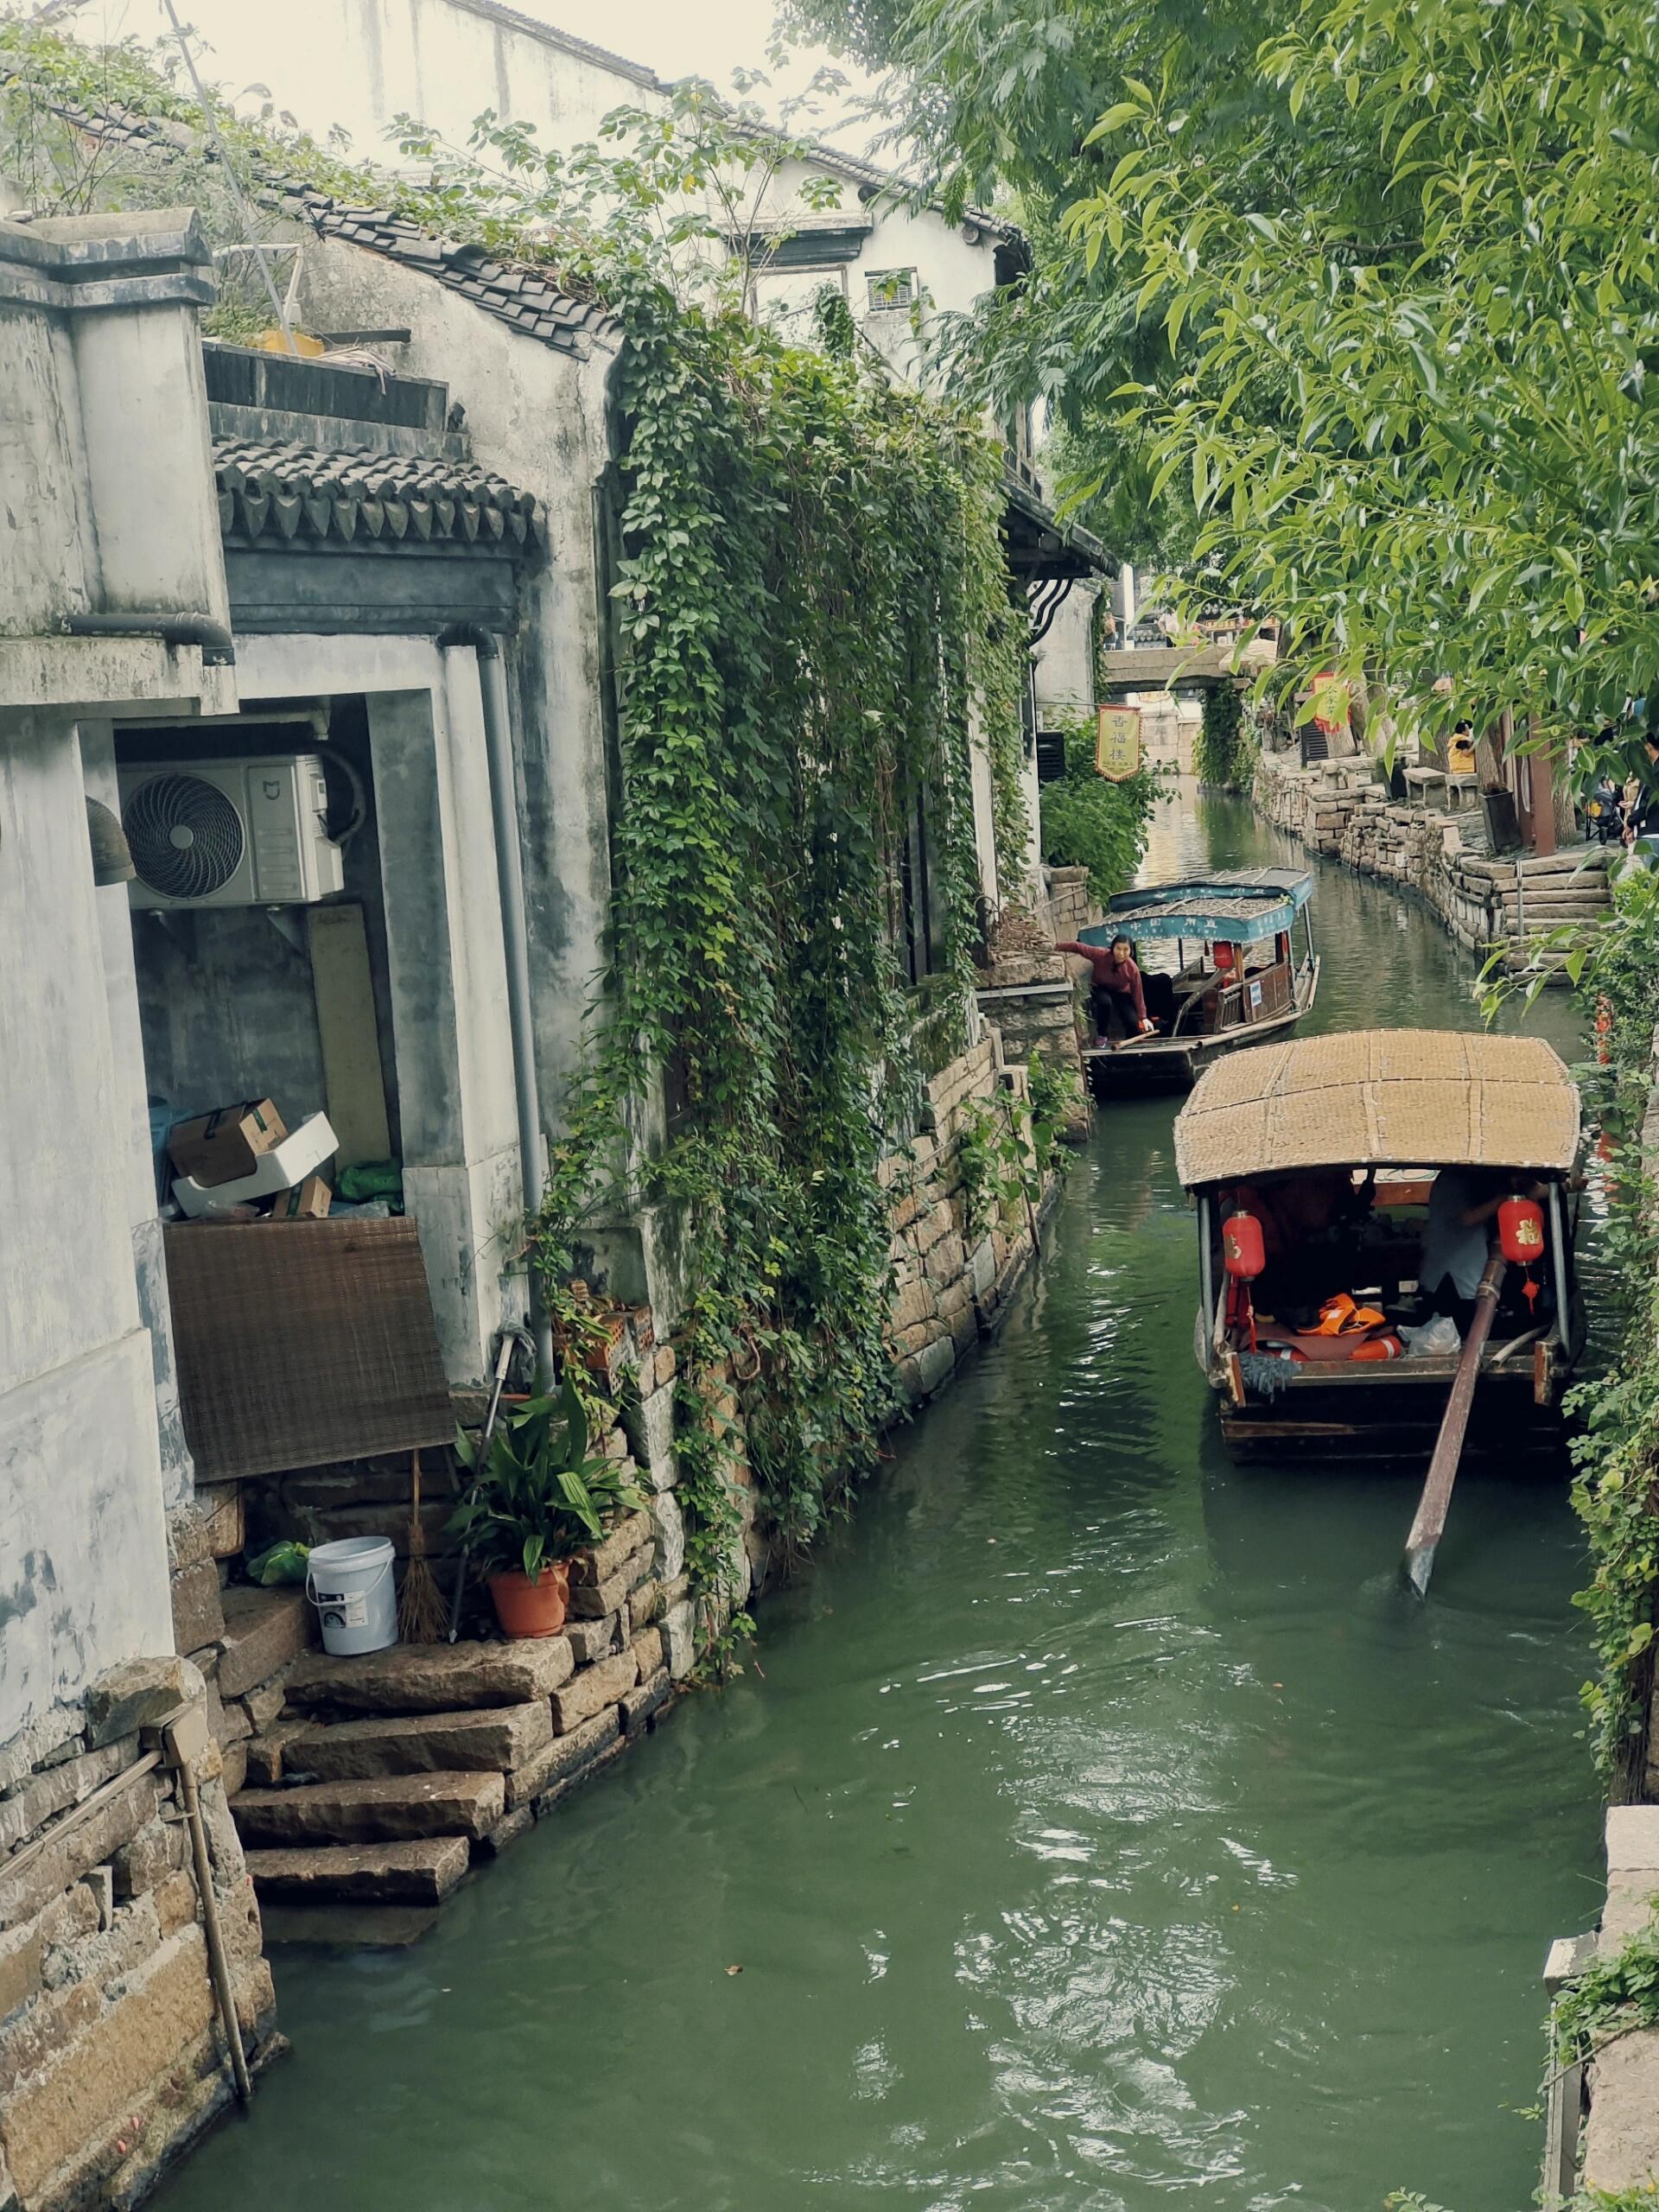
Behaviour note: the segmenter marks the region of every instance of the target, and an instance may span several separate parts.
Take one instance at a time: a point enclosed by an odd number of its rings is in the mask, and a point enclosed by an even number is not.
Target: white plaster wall
[[[204,70],[247,110],[268,95],[320,139],[335,127],[346,131],[356,154],[398,166],[395,125],[399,114],[416,118],[455,146],[466,147],[475,120],[486,111],[534,128],[543,145],[566,150],[596,139],[602,119],[622,106],[663,107],[671,90],[645,66],[575,54],[537,34],[536,26],[505,21],[473,0],[285,0],[278,36],[269,12],[247,0],[191,0],[188,18],[207,42]],[[874,224],[856,264],[813,274],[808,299],[823,281],[842,283],[855,318],[871,341],[906,381],[919,381],[918,330],[925,335],[942,312],[964,310],[995,285],[994,238],[971,239],[933,211],[861,201],[856,181],[842,181],[836,212]],[[756,203],[759,174],[737,184],[741,207],[767,224],[815,212],[800,194],[805,179],[827,174],[815,163],[785,162]],[[82,0],[71,16],[82,37],[156,36],[154,0]],[[865,271],[916,268],[925,296],[914,327],[908,311],[869,311]],[[800,279],[790,275],[760,285],[761,296],[799,305]],[[610,25],[584,26],[602,46]]]
[[[175,305],[136,314],[128,307],[76,314],[71,320],[82,431],[92,484],[101,607],[106,611],[168,611],[228,621],[228,602],[213,470],[204,368],[195,308]]]
[[[141,1324],[131,1249],[132,1097],[111,1039],[99,899],[125,896],[92,889],[81,762],[73,725],[60,719],[0,713],[0,1740],[54,1700],[72,1699],[100,1670],[139,1651],[171,1649],[162,1481],[149,1334]]]
[[[308,249],[302,287],[303,311],[321,327],[410,327],[413,334],[403,364],[411,373],[444,379],[464,405],[477,459],[542,499],[549,514],[549,551],[524,590],[519,633],[505,648],[509,685],[513,696],[538,1065],[544,1120],[556,1127],[559,1103],[582,1054],[584,1010],[593,1002],[603,966],[610,893],[607,739],[601,701],[601,584],[598,571],[594,492],[609,450],[605,392],[612,357],[601,348],[584,363],[515,332],[456,294],[378,256],[331,240]]]
[[[1081,582],[1075,584],[1058,610],[1047,635],[1035,652],[1035,683],[1039,726],[1046,727],[1045,709],[1064,709],[1069,712],[1091,715],[1096,703],[1092,653],[1091,614],[1096,594]]]
[[[138,1006],[131,909],[125,887],[109,887],[95,895],[100,932],[106,1016],[117,1077],[117,1096],[110,1138],[121,1174],[140,1318],[149,1335],[164,1506],[169,1512],[188,1503],[194,1490],[194,1463],[183,1427],[174,1347],[164,1246],[157,1211],[156,1179],[147,1108],[149,1087]],[[112,726],[107,721],[85,721],[78,730],[86,790],[119,815]]]
[[[475,118],[487,108],[506,120],[536,123],[544,143],[565,146],[594,137],[604,115],[645,95],[642,86],[498,21],[459,0],[284,0],[279,17],[255,0],[191,0],[181,14],[206,41],[202,71],[234,97],[259,86],[319,138],[335,126],[348,133],[354,155],[393,162],[401,157],[385,134],[399,114],[411,115],[463,146]],[[150,41],[159,34],[156,0],[85,0],[70,13],[79,35],[91,40],[132,34]],[[261,98],[256,90],[238,101],[245,111]]]
[[[96,570],[84,445],[76,400],[71,344],[62,323],[42,315],[0,313],[0,634],[23,636],[50,628],[65,611],[86,609],[96,593]]]

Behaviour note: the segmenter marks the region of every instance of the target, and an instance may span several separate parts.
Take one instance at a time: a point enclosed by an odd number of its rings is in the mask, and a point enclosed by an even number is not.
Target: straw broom
[[[397,1621],[401,1638],[410,1643],[435,1643],[443,1640],[448,1614],[427,1559],[424,1531],[421,1517],[421,1455],[417,1447],[411,1453],[411,1499],[407,1562],[397,1607]]]

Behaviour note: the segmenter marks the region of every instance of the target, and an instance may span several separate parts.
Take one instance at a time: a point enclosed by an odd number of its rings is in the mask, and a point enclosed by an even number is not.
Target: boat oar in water
[[[1491,1255],[1477,1287],[1474,1313],[1465,1339],[1420,1503],[1408,1536],[1404,1561],[1405,1575],[1420,1596],[1426,1595],[1462,1453],[1483,1350],[1490,1336],[1507,1263],[1500,1253]]]

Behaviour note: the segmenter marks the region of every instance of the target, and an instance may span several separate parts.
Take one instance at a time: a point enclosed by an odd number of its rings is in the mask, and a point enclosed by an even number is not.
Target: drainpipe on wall
[[[498,639],[481,625],[461,623],[447,627],[436,640],[443,652],[470,645],[476,656],[494,830],[499,899],[502,922],[524,1201],[526,1216],[533,1218],[539,1212],[545,1190],[543,1128],[536,1067],[524,896],[514,769],[505,678]],[[543,1386],[550,1389],[556,1370],[550,1327],[537,1270],[532,1263],[528,1280],[530,1316]]]

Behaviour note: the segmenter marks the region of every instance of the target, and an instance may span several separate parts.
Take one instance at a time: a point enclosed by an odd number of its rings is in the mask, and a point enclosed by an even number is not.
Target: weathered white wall
[[[202,72],[235,97],[245,87],[264,86],[274,101],[320,137],[333,126],[349,133],[353,155],[394,162],[399,156],[385,134],[399,114],[412,115],[464,146],[474,118],[488,109],[506,120],[535,123],[544,143],[565,146],[594,137],[603,117],[627,101],[644,98],[657,80],[643,67],[619,76],[614,56],[583,59],[463,0],[285,0],[279,18],[251,0],[194,0],[180,12],[205,41]],[[89,40],[135,35],[148,41],[159,35],[155,0],[84,0],[62,19]],[[262,97],[251,92],[238,103],[247,110]]]
[[[80,757],[73,726],[61,719],[7,713],[0,702],[0,1741],[53,1702],[73,1698],[99,1670],[136,1653],[171,1649],[162,1494],[149,1338],[138,1312],[129,1221],[133,1100],[111,1046],[98,900],[125,901],[124,890],[93,892]]]
[[[1039,727],[1049,727],[1044,710],[1059,709],[1072,714],[1091,715],[1096,703],[1092,650],[1091,618],[1096,593],[1078,582],[1058,607],[1048,633],[1035,652],[1035,683]]]
[[[96,553],[92,525],[90,494],[68,331],[61,320],[42,315],[12,315],[0,327],[0,372],[3,376],[4,404],[0,406],[0,632],[20,636],[47,630],[65,611],[86,609],[96,584]]]
[[[0,1740],[121,1660],[172,1646],[156,1380],[171,1359],[145,1323],[158,1287],[145,1255],[156,1229],[145,1179],[148,1141],[123,887],[94,889],[86,817],[87,786],[112,796],[107,718],[145,705],[176,714],[235,707],[234,677],[156,639],[68,640],[56,632],[63,613],[107,606],[105,555],[118,603],[216,614],[226,606],[223,569],[198,525],[212,491],[192,474],[207,446],[207,409],[191,348],[207,252],[187,215],[55,219],[23,232],[0,222]],[[145,384],[145,421],[175,449],[177,482],[164,486],[157,455],[131,472],[115,427],[124,385]],[[155,488],[156,505],[141,515],[130,493],[133,472]],[[76,713],[104,709],[82,755]],[[176,1494],[188,1478],[188,1462],[168,1465]],[[75,330],[83,317],[97,327],[83,345]]]
[[[569,38],[484,0],[286,0],[277,36],[270,13],[244,0],[192,0],[188,19],[205,40],[204,71],[248,110],[263,97],[257,86],[319,138],[336,126],[349,134],[355,152],[397,165],[396,118],[410,115],[461,148],[484,111],[533,128],[541,143],[564,150],[596,139],[604,118],[624,106],[664,107],[671,89],[646,66]],[[995,241],[988,233],[971,235],[931,211],[861,200],[857,181],[842,181],[834,214],[871,226],[856,263],[844,267],[761,280],[760,302],[799,311],[826,281],[840,286],[866,336],[906,381],[920,380],[919,345],[944,311],[963,311],[995,286]],[[756,200],[760,172],[734,181],[742,213],[769,226],[819,216],[801,187],[828,172],[817,163],[785,162]],[[66,16],[84,38],[155,35],[154,0],[84,0]],[[923,296],[917,312],[869,308],[866,272],[915,269]]]
[[[403,364],[412,373],[446,379],[464,406],[476,458],[542,499],[548,517],[548,555],[524,587],[519,633],[505,650],[518,761],[538,1068],[544,1114],[550,1123],[581,1055],[583,1018],[603,967],[610,890],[607,735],[602,705],[601,609],[594,494],[609,451],[605,389],[613,356],[601,347],[584,363],[520,334],[420,275],[347,244],[328,241],[308,247],[301,296],[305,316],[323,327],[407,327],[413,333]]]

